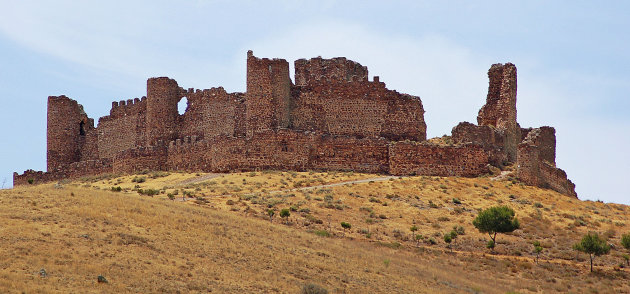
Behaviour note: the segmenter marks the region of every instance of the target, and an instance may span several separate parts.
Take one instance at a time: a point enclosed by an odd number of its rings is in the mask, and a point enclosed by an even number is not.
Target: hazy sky
[[[368,67],[371,77],[377,74],[389,89],[420,96],[424,105],[429,138],[446,134],[460,121],[476,122],[477,111],[484,104],[488,85],[487,71],[492,63],[514,62],[518,69],[518,121],[523,127],[554,126],[557,132],[557,163],[576,184],[579,198],[630,204],[630,192],[623,188],[630,177],[630,21],[628,1],[261,1],[16,1],[0,0],[0,134],[0,186],[11,187],[12,171],[46,170],[46,96],[65,94],[81,103],[90,117],[95,119],[108,114],[112,102],[146,95],[146,79],[155,76],[168,76],[177,80],[182,87],[201,89],[222,86],[229,91],[244,91],[246,51],[251,48],[256,56],[285,58],[291,63],[298,58],[345,56]]]

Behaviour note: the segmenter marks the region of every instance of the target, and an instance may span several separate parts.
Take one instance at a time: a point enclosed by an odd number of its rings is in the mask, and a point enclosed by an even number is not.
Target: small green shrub
[[[330,233],[328,231],[324,230],[315,230],[314,233],[315,235],[323,237],[330,237]]]
[[[135,176],[132,180],[132,182],[138,183],[142,183],[146,182],[146,177],[141,177]]]

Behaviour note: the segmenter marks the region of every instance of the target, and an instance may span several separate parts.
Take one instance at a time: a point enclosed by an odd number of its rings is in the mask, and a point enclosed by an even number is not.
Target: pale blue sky
[[[251,48],[257,56],[286,58],[290,63],[299,58],[344,56],[368,67],[371,75],[379,75],[388,88],[422,97],[429,137],[445,135],[460,121],[475,122],[478,109],[484,104],[487,87],[487,71],[492,63],[514,62],[518,69],[518,120],[523,127],[549,125],[557,129],[557,163],[575,183],[580,198],[630,204],[630,192],[623,187],[630,177],[630,33],[629,3],[622,1],[235,1],[0,1],[0,134],[0,185],[11,186],[12,172],[28,169],[44,170],[46,162],[46,96],[64,94],[82,103],[88,115],[96,120],[109,112],[111,102],[145,95],[146,79],[153,76],[168,76],[176,79],[182,87],[207,88],[221,85],[229,91],[245,91],[245,52]]]

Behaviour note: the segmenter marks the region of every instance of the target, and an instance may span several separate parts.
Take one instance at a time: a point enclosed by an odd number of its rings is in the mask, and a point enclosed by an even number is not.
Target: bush
[[[465,235],[465,228],[461,226],[453,226],[453,230],[458,234],[456,235]]]
[[[123,189],[119,186],[115,187],[111,187],[111,191],[116,192],[121,192],[122,190]]]
[[[323,237],[330,237],[330,233],[328,231],[324,230],[315,230],[314,233],[315,235]]]
[[[623,234],[621,240],[621,245],[626,249],[630,250],[630,234]]]
[[[326,289],[320,286],[315,284],[310,283],[305,285],[304,285],[301,291],[301,294],[327,294],[328,292]]]
[[[142,195],[153,196],[159,194],[159,190],[151,189],[138,189],[137,192]]]
[[[453,198],[452,201],[454,204],[461,204],[461,200],[457,198]]]
[[[132,181],[133,182],[137,183],[141,183],[146,182],[146,177],[137,177],[137,176],[133,178]]]
[[[33,184],[34,183],[34,179],[32,178],[30,178],[26,181],[30,184]]]

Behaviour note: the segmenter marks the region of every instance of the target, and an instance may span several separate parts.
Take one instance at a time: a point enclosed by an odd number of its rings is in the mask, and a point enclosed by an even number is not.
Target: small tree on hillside
[[[573,249],[582,252],[589,254],[590,258],[590,271],[593,272],[593,256],[600,256],[609,253],[610,247],[604,239],[600,238],[598,234],[594,233],[589,233],[585,235],[579,243],[574,244]]]
[[[621,240],[621,244],[626,250],[630,250],[630,234],[623,234]],[[629,256],[626,254],[623,255],[623,256],[626,261],[628,266],[630,266],[630,256]]]
[[[452,238],[450,234],[444,234],[444,240],[446,244],[447,242],[447,249],[448,247],[451,251],[452,253],[452,249],[450,245],[452,241]]]
[[[507,206],[495,206],[497,207],[492,207],[485,210],[481,211],[473,221],[473,225],[482,233],[488,233],[491,239],[488,243],[487,247],[493,250],[495,246],[497,233],[505,233],[512,232],[521,227],[517,218],[516,220],[514,210]]]
[[[542,244],[538,241],[534,241],[533,243],[534,249],[535,254],[536,252],[536,260],[535,258],[536,264],[538,264],[539,256],[540,253],[542,252],[543,248],[541,245]]]
[[[424,235],[418,234],[416,236],[415,234],[415,239],[417,243],[416,244],[417,247],[419,247],[420,241],[424,239],[423,236]]]
[[[273,209],[269,209],[267,212],[268,216],[269,214],[270,222],[272,222],[272,219],[275,214],[274,210]]]
[[[418,229],[419,228],[415,225],[414,224],[411,228],[410,226],[410,231],[412,232],[411,236],[412,234],[412,240],[414,239],[415,233]]]
[[[444,240],[447,244],[447,246],[450,250],[452,253],[452,244],[450,243],[454,242],[458,235],[458,233],[454,230],[453,230],[448,233],[444,234]]]
[[[280,217],[284,219],[285,219],[285,224],[288,224],[288,219],[290,215],[290,210],[285,208],[286,209],[282,209],[280,213]]]

